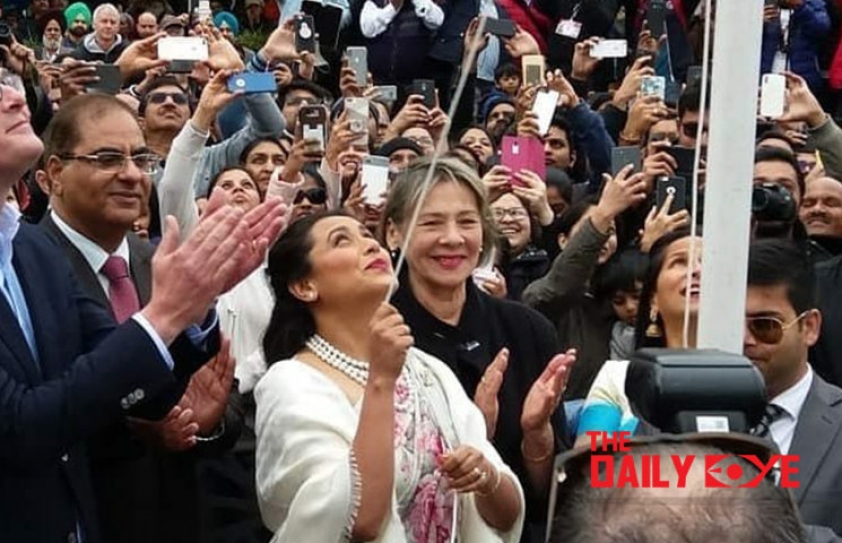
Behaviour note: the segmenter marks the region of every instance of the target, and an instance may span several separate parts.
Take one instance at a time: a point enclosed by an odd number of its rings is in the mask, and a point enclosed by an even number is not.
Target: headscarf
[[[235,37],[239,32],[239,24],[238,20],[235,15],[229,12],[225,11],[220,11],[214,18],[214,24],[217,28],[221,28],[223,24],[229,27],[232,33]]]

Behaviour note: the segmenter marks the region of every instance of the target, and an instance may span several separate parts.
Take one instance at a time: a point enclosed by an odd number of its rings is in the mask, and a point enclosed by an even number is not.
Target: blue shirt
[[[18,321],[18,323],[33,356],[38,364],[38,354],[34,336],[34,330],[25,297],[18,277],[12,264],[13,250],[13,241],[19,229],[20,213],[13,207],[7,204],[0,207],[0,287],[6,300],[9,304]]]

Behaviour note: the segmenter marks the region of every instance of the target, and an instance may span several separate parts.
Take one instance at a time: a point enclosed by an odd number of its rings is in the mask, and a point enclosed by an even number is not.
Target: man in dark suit
[[[189,543],[200,539],[196,490],[196,464],[202,457],[232,447],[242,426],[242,411],[236,389],[228,410],[225,405],[232,387],[234,361],[223,352],[224,363],[217,373],[212,366],[201,369],[191,381],[183,398],[161,422],[153,423],[122,419],[89,441],[90,467],[103,539],[111,543],[143,543],[148,541]],[[110,282],[103,264],[115,256],[125,259],[140,307],[148,303],[151,295],[151,263],[154,247],[131,233],[132,226],[144,211],[151,185],[150,176],[135,168],[94,172],[59,157],[100,148],[119,148],[130,143],[123,135],[139,125],[116,100],[89,95],[73,99],[54,117],[45,142],[45,167],[51,194],[52,210],[41,223],[63,250],[74,269],[84,291],[118,319]],[[87,112],[99,107],[103,113],[95,121]],[[219,390],[217,394],[205,393],[203,383]],[[184,387],[175,386],[172,395],[179,395]],[[173,450],[192,449],[189,454]],[[106,110],[109,100],[114,106]]]
[[[815,281],[808,257],[789,241],[768,239],[754,242],[750,251],[744,353],[760,370],[765,379],[770,407],[759,428],[759,434],[771,437],[783,454],[799,455],[797,480],[800,486],[792,490],[805,523],[828,527],[842,536],[842,518],[839,514],[839,505],[842,501],[842,457],[838,454],[842,445],[842,390],[828,383],[813,371],[808,362],[808,350],[818,340],[822,318],[815,301]]]
[[[112,315],[83,292],[67,259],[56,256],[62,250],[40,229],[19,223],[15,210],[7,205],[0,207],[0,451],[0,541],[24,543],[100,541],[84,441],[126,414],[171,408],[149,402],[186,379],[218,350],[218,332],[208,319],[208,309],[217,297],[261,264],[267,246],[282,226],[283,205],[272,200],[246,216],[214,197],[202,223],[179,245],[177,227],[172,219],[152,263],[152,284],[150,302],[116,326]],[[44,147],[31,129],[25,98],[18,90],[19,83],[6,78],[0,81],[0,181],[5,192],[37,161]],[[76,149],[63,159],[89,169],[91,177],[100,169],[144,170],[151,163],[143,154],[142,135],[127,134],[118,149]],[[120,207],[133,205],[130,193],[119,191],[110,195]],[[126,311],[131,296],[120,289],[121,311]],[[88,110],[91,119],[99,119],[100,110]],[[199,330],[194,323],[208,325]]]

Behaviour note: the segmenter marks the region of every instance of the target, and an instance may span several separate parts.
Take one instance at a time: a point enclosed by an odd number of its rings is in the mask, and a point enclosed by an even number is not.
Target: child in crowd
[[[496,68],[494,75],[496,90],[503,93],[512,98],[515,98],[521,86],[521,77],[519,69],[512,63],[503,63]]]
[[[599,299],[607,299],[611,301],[611,305],[617,319],[613,327],[609,344],[611,360],[628,360],[634,350],[634,336],[641,288],[647,265],[647,256],[635,249],[628,249],[618,253],[604,265],[595,282],[595,296]]]

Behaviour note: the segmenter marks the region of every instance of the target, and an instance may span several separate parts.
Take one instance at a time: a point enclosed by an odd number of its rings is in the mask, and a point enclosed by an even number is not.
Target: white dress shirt
[[[770,425],[770,434],[782,454],[788,454],[791,445],[798,419],[809,392],[813,379],[813,372],[809,364],[805,375],[795,384],[772,399],[770,403],[780,406],[784,411],[783,415]]]

